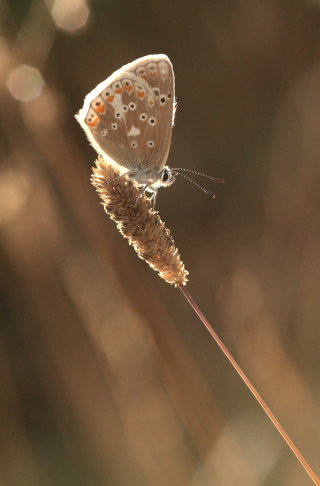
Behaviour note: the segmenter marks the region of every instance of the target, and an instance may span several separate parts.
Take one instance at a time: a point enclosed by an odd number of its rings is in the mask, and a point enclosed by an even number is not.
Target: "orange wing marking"
[[[95,111],[99,113],[105,113],[106,109],[106,105],[102,103],[100,104],[95,106]]]
[[[98,116],[96,116],[96,118],[95,116],[92,120],[91,117],[87,123],[90,127],[95,127],[99,122],[100,121]]]

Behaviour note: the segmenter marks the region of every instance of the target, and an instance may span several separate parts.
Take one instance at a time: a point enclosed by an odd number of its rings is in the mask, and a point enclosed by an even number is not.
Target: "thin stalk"
[[[320,486],[320,480],[294,443],[293,441],[276,418],[262,397],[253,385],[245,373],[238,364],[235,359],[221,340],[209,322],[203,314],[194,300],[186,288],[187,287],[179,284],[179,288],[184,296],[200,319],[215,341],[238,374],[262,408],[291,450],[298,460],[313,482],[316,486]]]

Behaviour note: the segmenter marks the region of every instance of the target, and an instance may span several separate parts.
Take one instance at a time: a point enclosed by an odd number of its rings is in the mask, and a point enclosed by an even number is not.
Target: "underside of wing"
[[[174,75],[171,62],[167,56],[161,55],[146,56],[124,66],[96,87],[85,99],[84,106],[76,116],[95,149],[103,156],[107,156],[121,166],[133,172],[139,171],[141,167],[153,174],[159,172],[165,165],[170,147],[174,110],[175,97],[174,86]]]

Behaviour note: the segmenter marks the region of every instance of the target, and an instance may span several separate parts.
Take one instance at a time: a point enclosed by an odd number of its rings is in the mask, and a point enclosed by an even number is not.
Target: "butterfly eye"
[[[136,104],[132,102],[129,104],[129,106],[130,110],[134,111],[136,107]]]
[[[167,170],[165,169],[164,168],[162,175],[162,181],[165,182],[168,180],[169,176],[169,174]]]
[[[113,130],[117,130],[118,126],[116,123],[112,123],[111,126]]]
[[[147,142],[147,145],[150,147],[154,147],[154,141],[151,140]]]
[[[148,121],[149,125],[153,125],[152,126],[156,124],[156,119],[154,117],[150,117]]]
[[[161,95],[160,102],[161,105],[164,105],[166,102],[166,96],[165,95]]]
[[[154,95],[157,96],[161,95],[160,94],[160,92],[158,88],[153,88],[152,90]]]
[[[173,96],[172,95],[170,92],[167,96],[168,100],[169,99]]]
[[[131,146],[132,148],[136,148],[137,146],[137,142],[136,141],[132,141],[131,144]]]
[[[140,116],[140,120],[145,121],[147,117],[148,116],[144,113],[143,112]]]
[[[127,105],[123,105],[123,108],[122,108],[124,112],[127,112],[128,110],[128,106]]]
[[[105,137],[107,135],[108,131],[105,127],[104,129],[103,129],[100,131],[101,135]]]
[[[116,118],[120,118],[121,117],[121,113],[118,112],[115,114]]]

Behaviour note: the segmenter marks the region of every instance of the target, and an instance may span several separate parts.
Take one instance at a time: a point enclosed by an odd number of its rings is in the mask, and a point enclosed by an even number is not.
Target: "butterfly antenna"
[[[171,169],[174,175],[179,175],[183,177],[200,189],[203,192],[207,195],[213,197],[211,198],[215,198],[215,194],[212,192],[208,190],[203,187],[198,183],[186,175],[182,173],[180,173],[175,170],[173,170]]]
[[[210,176],[201,172],[196,171],[192,169],[184,168],[172,168],[171,170],[176,172],[178,174],[182,171],[192,173],[206,178],[219,183],[224,183],[225,181],[225,180],[221,178],[217,178],[212,176]],[[182,175],[184,174],[179,174]]]

